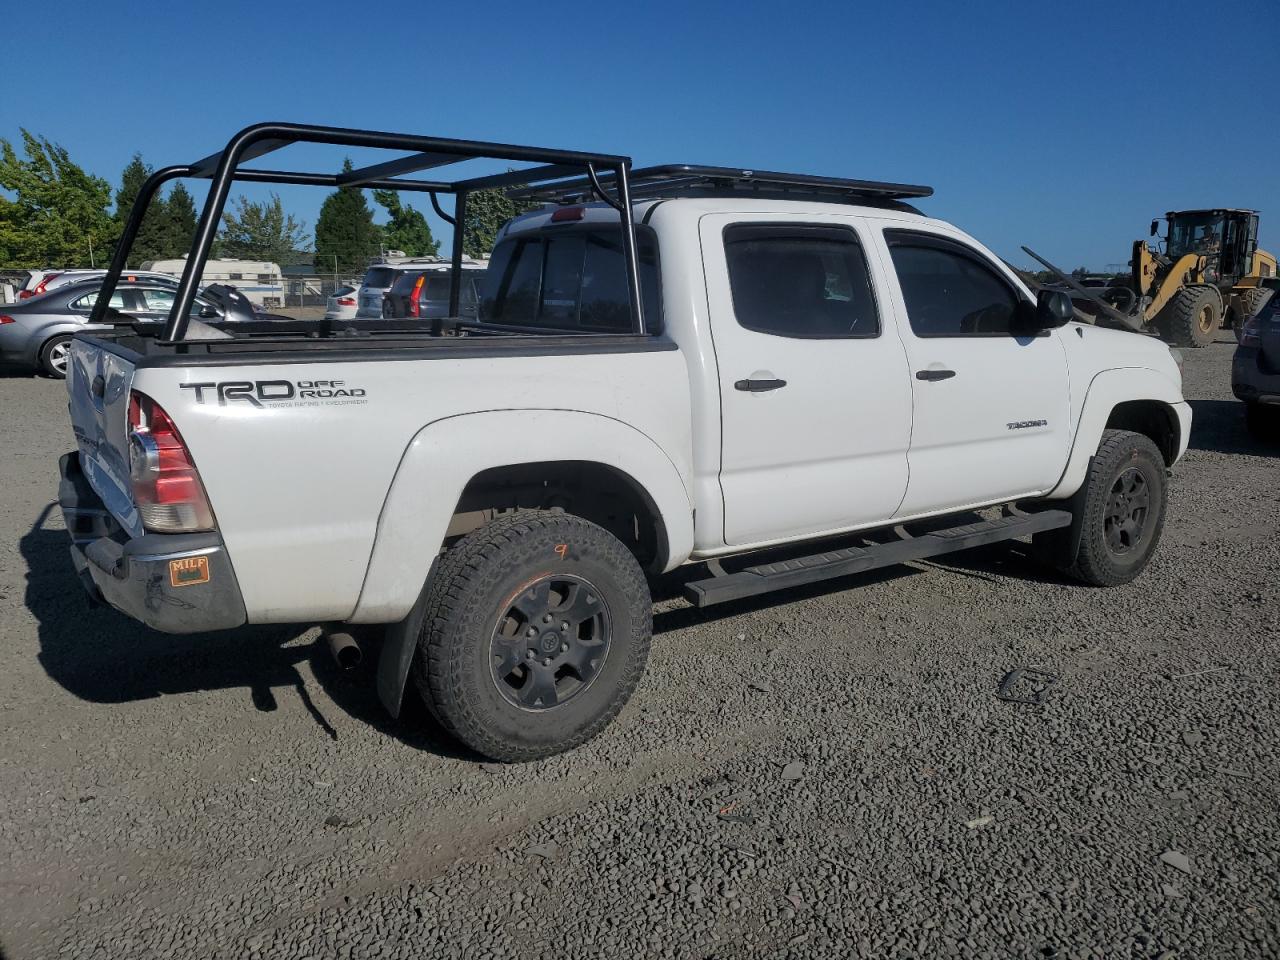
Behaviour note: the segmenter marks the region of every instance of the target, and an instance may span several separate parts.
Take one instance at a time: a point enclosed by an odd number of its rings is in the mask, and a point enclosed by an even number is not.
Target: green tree
[[[215,256],[220,257],[268,261],[280,264],[289,262],[295,251],[305,243],[305,223],[285,213],[280,196],[272,192],[270,201],[255,203],[242,196],[237,198],[235,212],[224,212],[222,228],[215,246]]]
[[[168,257],[166,237],[168,215],[165,200],[161,194],[153,198],[128,255],[128,262],[135,265]],[[119,240],[143,184],[153,171],[152,167],[144,163],[140,154],[136,153],[122,173],[120,186],[115,194],[115,235],[112,246]]]
[[[379,252],[380,232],[373,220],[373,214],[361,189],[352,187],[343,187],[327,196],[321,207],[315,230],[315,269],[319,272],[334,271],[341,274],[361,273],[365,267]],[[348,157],[344,162],[343,173],[354,169]]]
[[[433,237],[430,227],[422,213],[411,206],[403,205],[396,190],[372,190],[373,199],[385,209],[390,220],[382,229],[383,243],[387,248],[401,250],[408,256],[415,257],[439,255],[439,242]]]
[[[65,149],[22,128],[25,159],[19,157],[11,142],[0,138],[0,188],[13,194],[13,200],[0,197],[0,265],[11,267],[68,266],[104,262],[113,234],[113,222],[107,211],[112,195],[108,181],[89,174],[71,161]]]
[[[475,191],[467,196],[464,238],[463,248],[466,256],[480,258],[488,255],[491,251],[498,232],[506,222],[519,214],[542,206],[539,202],[523,200],[513,200],[501,189]]]
[[[166,259],[177,258],[189,251],[194,235],[197,223],[197,218],[194,199],[181,181],[174,184],[165,204],[164,210],[162,254],[160,258]]]

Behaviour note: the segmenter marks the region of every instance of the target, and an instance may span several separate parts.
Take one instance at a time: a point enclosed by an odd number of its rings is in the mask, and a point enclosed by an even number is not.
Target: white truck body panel
[[[656,445],[677,476],[687,476],[690,444],[683,360],[678,350],[658,352],[586,355],[270,364],[252,367],[144,368],[137,371],[132,387],[157,400],[176,420],[199,468],[253,623],[348,619],[356,609],[388,493],[414,438],[431,425],[467,414],[499,410],[533,410],[509,441],[515,450],[539,452],[535,459],[558,460],[562,448],[626,471],[634,459],[620,454],[610,426],[619,421]],[[187,384],[243,381],[342,382],[342,389],[366,391],[362,397],[320,400],[311,405],[218,403],[214,389],[205,389],[203,404]],[[449,515],[464,484],[477,470],[508,463],[504,442],[489,434],[473,434],[462,449],[441,455],[478,467],[451,490],[426,485],[398,504],[434,519],[429,503],[441,498]],[[436,543],[403,541],[391,564],[408,569],[431,561],[445,528],[430,525]],[[584,413],[572,443],[541,428],[545,409]],[[388,517],[382,528],[422,523],[421,518]],[[400,597],[404,611],[414,602],[422,581]],[[671,387],[655,396],[654,382]],[[457,479],[445,472],[441,482]]]
[[[396,621],[408,613],[423,585],[467,481],[486,468],[538,462],[595,461],[618,471],[639,486],[660,517],[666,543],[658,567],[1032,496],[1069,497],[1078,488],[1116,402],[1158,400],[1177,414],[1179,456],[1186,447],[1190,419],[1174,357],[1162,343],[1144,336],[1068,325],[1031,337],[920,338],[913,333],[884,230],[906,228],[949,238],[967,246],[1027,297],[1031,294],[990,252],[953,227],[919,215],[839,204],[734,198],[684,199],[636,205],[660,249],[664,331],[649,348],[597,348],[504,350],[492,341],[446,355],[372,353],[330,360],[301,342],[290,355],[222,354],[214,364],[130,364],[87,341],[75,344],[81,373],[68,381],[86,475],[124,526],[137,523],[122,485],[128,448],[119,391],[141,390],[169,411],[187,443],[211,502],[251,622]],[[784,221],[850,228],[865,253],[880,322],[880,336],[863,339],[793,339],[747,330],[736,320],[720,235],[728,224]],[[217,384],[277,382],[333,394],[284,402],[219,401]],[[113,371],[110,416],[75,397],[104,365]],[[739,379],[786,379],[787,389],[755,394],[734,388]],[[520,217],[503,234],[542,229],[550,213]],[[956,373],[949,380],[923,381],[915,373],[943,367]],[[589,221],[617,216],[592,207]]]

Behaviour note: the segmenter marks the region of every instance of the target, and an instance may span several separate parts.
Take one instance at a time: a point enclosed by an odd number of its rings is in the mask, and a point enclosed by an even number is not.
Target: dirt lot
[[[494,767],[457,752],[419,713],[391,724],[378,707],[369,676],[339,675],[309,630],[260,628],[184,639],[155,634],[107,610],[87,610],[66,554],[66,534],[46,508],[54,494],[55,456],[72,447],[61,384],[20,374],[0,375],[0,630],[9,660],[0,675],[0,952],[7,957],[789,957],[1260,957],[1280,954],[1280,453],[1250,441],[1228,387],[1230,345],[1189,354],[1186,390],[1197,415],[1190,453],[1174,471],[1168,528],[1154,564],[1137,584],[1104,592],[1061,582],[1007,546],[699,614],[672,600],[661,605],[649,675],[615,726],[577,753],[522,767]],[[993,697],[1002,674],[1021,664],[1061,673],[1057,690],[1042,707],[1011,705]]]

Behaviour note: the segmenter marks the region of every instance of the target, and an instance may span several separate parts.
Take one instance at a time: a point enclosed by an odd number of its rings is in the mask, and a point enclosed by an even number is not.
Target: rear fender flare
[[[426,585],[458,500],[470,479],[489,468],[553,460],[598,462],[621,471],[646,493],[664,524],[667,550],[662,567],[669,570],[685,560],[693,548],[693,509],[686,484],[676,467],[652,439],[620,421],[596,414],[559,410],[522,410],[468,414],[437,421],[422,429],[406,448],[379,517],[377,532],[361,595],[350,622],[389,623],[377,670],[377,694],[393,717],[398,717],[423,615]]]
[[[598,414],[564,410],[521,410],[474,413],[447,418],[423,427],[407,446],[385,499],[360,597],[351,622],[392,623],[406,616],[426,579],[431,562],[437,554],[463,489],[474,476],[490,468],[548,461],[585,461],[603,464],[627,475],[648,497],[665,526],[667,550],[661,566],[666,571],[686,560],[693,547],[693,509],[685,479],[663,450],[646,435],[620,421]]]

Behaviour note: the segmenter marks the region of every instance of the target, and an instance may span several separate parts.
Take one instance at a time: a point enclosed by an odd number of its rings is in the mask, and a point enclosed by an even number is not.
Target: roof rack
[[[629,193],[630,157],[614,155],[346,128],[284,123],[262,123],[245,128],[230,139],[223,150],[192,163],[158,169],[141,186],[115,251],[90,320],[101,323],[147,209],[164,182],[179,178],[207,178],[211,183],[162,338],[173,343],[184,338],[198,283],[219,226],[232,181],[416,191],[427,193],[437,214],[454,226],[452,256],[455,278],[451,285],[449,315],[457,317],[460,285],[456,277],[462,262],[462,238],[467,196],[473,191],[544,183],[586,173],[589,183],[604,175],[614,187],[611,195],[601,187],[596,195],[619,210],[634,333],[646,334],[640,295],[635,236]],[[241,166],[296,142],[407,151],[409,155],[348,171],[321,173],[251,168]],[[405,179],[403,175],[444,167],[476,158],[536,164],[523,170],[448,180]],[[438,193],[454,194],[455,202],[452,216],[440,208]]]
[[[864,205],[890,205],[902,200],[925,198],[933,195],[933,189],[927,186],[746,169],[684,164],[670,164],[633,170],[628,177],[632,200],[684,196],[711,197],[751,195],[775,198],[809,199]],[[514,197],[558,203],[581,202],[591,197],[598,186],[610,187],[614,181],[612,175],[600,175],[597,183],[587,177],[507,191]]]

